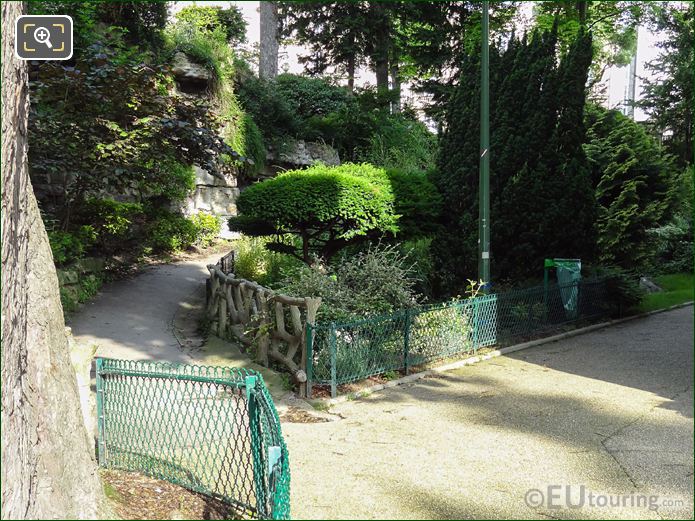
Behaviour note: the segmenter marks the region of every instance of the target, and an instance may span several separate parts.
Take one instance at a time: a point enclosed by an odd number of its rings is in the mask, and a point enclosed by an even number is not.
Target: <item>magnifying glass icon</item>
[[[50,49],[52,48],[49,38],[50,38],[50,34],[49,30],[42,26],[37,28],[34,32],[34,37],[37,42],[44,44]]]

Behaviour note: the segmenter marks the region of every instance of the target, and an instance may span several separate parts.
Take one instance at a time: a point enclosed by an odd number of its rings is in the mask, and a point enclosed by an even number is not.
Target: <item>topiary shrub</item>
[[[316,165],[304,170],[288,171],[274,178],[251,186],[242,192],[237,201],[237,207],[240,215],[229,220],[230,229],[239,231],[252,236],[269,236],[294,235],[301,241],[299,246],[278,242],[270,242],[266,247],[292,255],[310,265],[315,255],[327,261],[345,246],[357,243],[368,237],[375,237],[397,232],[397,216],[394,210],[394,197],[388,177],[383,169],[379,169],[367,164],[345,164],[335,167]]]

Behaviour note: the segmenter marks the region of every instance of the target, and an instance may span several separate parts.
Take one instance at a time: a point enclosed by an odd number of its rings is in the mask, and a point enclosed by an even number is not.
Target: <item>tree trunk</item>
[[[393,100],[391,104],[391,109],[392,113],[399,113],[401,110],[401,83],[399,65],[399,59],[398,55],[395,51],[392,58],[391,69],[390,68],[391,77],[391,87],[393,94]]]
[[[94,448],[87,435],[81,414],[74,369],[71,364],[56,274],[47,237],[28,176],[27,151],[28,88],[26,63],[18,60],[14,53],[14,36],[15,20],[24,10],[24,2],[2,2],[2,276],[1,374],[2,378],[2,452],[0,478],[3,482],[0,509],[3,519],[98,518],[102,504],[103,493],[93,455]]]
[[[354,93],[355,71],[356,68],[355,63],[355,57],[353,53],[348,60],[347,66],[348,84],[347,86],[350,93]]]
[[[274,79],[278,73],[278,51],[279,47],[278,34],[278,8],[276,2],[268,1],[260,1],[260,46],[259,77],[266,79]]]
[[[377,93],[384,94],[388,92],[389,76],[390,27],[389,15],[384,5],[380,2],[373,1],[371,4],[375,23],[374,28],[374,49],[373,60],[377,86]]]

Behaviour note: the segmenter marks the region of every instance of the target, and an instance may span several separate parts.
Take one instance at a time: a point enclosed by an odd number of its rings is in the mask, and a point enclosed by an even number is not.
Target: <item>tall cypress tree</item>
[[[594,255],[595,235],[594,231],[595,205],[588,164],[582,148],[585,133],[583,125],[584,89],[591,60],[591,38],[582,32],[558,64],[557,55],[557,27],[549,31],[535,33],[530,37],[512,37],[505,48],[491,48],[491,214],[492,272],[495,279],[521,279],[540,275],[543,257],[580,257],[589,261]],[[443,194],[446,210],[444,233],[434,243],[440,292],[459,294],[467,279],[476,276],[479,113],[479,64],[477,56],[465,56],[462,62],[460,80],[449,103],[436,181]]]

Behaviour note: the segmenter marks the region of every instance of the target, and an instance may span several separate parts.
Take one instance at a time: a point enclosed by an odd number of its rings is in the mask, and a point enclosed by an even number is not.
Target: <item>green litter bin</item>
[[[549,270],[555,267],[559,288],[560,294],[567,318],[572,319],[576,318],[578,314],[579,283],[581,279],[581,259],[553,258],[555,259],[545,259],[544,264],[544,281],[546,308],[547,310],[547,300],[549,280]]]

